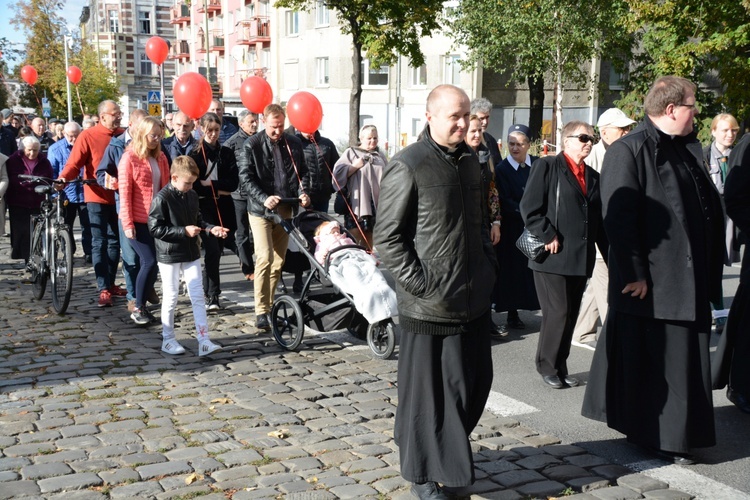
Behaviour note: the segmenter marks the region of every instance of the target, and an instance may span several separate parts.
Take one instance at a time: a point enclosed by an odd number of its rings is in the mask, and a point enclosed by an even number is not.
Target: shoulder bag
[[[545,248],[545,243],[538,237],[529,231],[525,226],[521,235],[516,242],[516,247],[529,259],[535,262],[543,262],[547,257],[549,252]],[[556,189],[555,218],[555,228],[557,228],[560,191],[559,178],[558,180]]]

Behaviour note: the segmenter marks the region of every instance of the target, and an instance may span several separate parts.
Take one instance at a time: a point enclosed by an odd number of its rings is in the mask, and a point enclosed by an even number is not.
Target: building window
[[[461,70],[460,65],[460,56],[456,54],[452,54],[444,57],[444,78],[443,76],[444,83],[456,85],[460,83]]]
[[[108,11],[108,27],[110,32],[119,32],[119,12],[113,8]]]
[[[329,57],[321,57],[316,59],[316,77],[317,85],[329,85]]]
[[[422,124],[422,120],[419,118],[414,118],[412,119],[411,128],[411,136],[415,137],[419,135],[424,127]]]
[[[140,34],[151,34],[151,11],[140,10],[138,13],[138,25]]]
[[[374,68],[370,67],[369,60],[364,58],[361,65],[361,81],[363,86],[387,86],[389,82],[389,71],[390,67],[386,65]]]
[[[422,65],[422,66],[414,68],[410,66],[410,87],[425,87],[427,84],[427,78],[426,65]]]
[[[316,26],[330,26],[330,11],[325,1],[323,0],[318,0],[316,4]]]
[[[609,79],[608,86],[610,90],[623,90],[625,86],[625,82],[627,78],[627,74],[618,72],[612,63],[610,64]]]
[[[153,76],[153,69],[152,64],[145,51],[140,53],[140,71],[141,75],[148,76]]]
[[[286,11],[285,16],[286,24],[285,22],[287,36],[295,35],[299,35],[299,13],[296,11]]]

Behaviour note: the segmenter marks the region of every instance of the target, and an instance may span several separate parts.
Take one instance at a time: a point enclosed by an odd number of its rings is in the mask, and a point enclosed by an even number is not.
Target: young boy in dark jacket
[[[187,156],[181,156],[174,159],[171,168],[171,182],[162,189],[153,200],[150,210],[148,225],[151,235],[155,238],[156,256],[161,277],[163,294],[161,315],[163,340],[162,351],[171,354],[181,354],[185,352],[184,347],[176,340],[174,330],[174,311],[177,304],[180,272],[183,274],[191,301],[199,346],[199,356],[205,356],[219,350],[222,346],[209,341],[198,239],[202,231],[219,238],[226,238],[228,229],[203,222],[200,214],[198,196],[191,188],[198,177],[199,170],[194,160]]]

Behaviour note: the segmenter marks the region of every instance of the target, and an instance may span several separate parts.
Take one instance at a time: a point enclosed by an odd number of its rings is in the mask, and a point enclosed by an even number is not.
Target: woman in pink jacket
[[[121,158],[118,168],[120,203],[119,217],[122,222],[123,232],[139,257],[140,265],[135,286],[135,308],[131,314],[131,318],[136,324],[144,325],[156,320],[145,306],[146,291],[153,288],[157,275],[154,240],[150,234],[147,225],[150,206],[154,197],[170,180],[169,166],[165,155],[161,150],[161,140],[163,136],[163,128],[161,122],[153,117],[145,117],[137,127],[132,141]]]

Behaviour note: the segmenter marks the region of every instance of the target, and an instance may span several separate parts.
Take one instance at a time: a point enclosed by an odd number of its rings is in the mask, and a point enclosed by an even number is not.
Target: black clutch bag
[[[516,242],[516,247],[529,259],[535,262],[542,262],[545,260],[549,253],[545,248],[545,243],[525,227],[521,235]],[[560,185],[559,187],[559,180],[556,187],[555,220],[555,228],[557,228],[557,216],[559,208]]]

